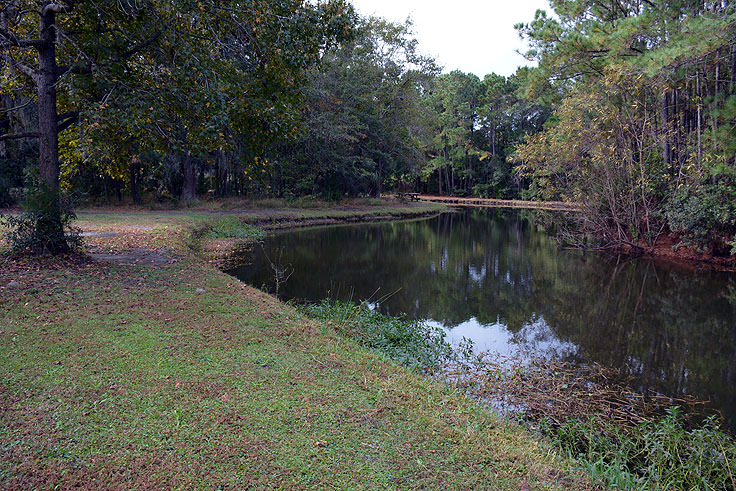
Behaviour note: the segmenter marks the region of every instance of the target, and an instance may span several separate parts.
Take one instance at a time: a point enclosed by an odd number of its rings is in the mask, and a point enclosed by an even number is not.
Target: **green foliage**
[[[455,71],[437,77],[423,101],[432,119],[433,124],[431,144],[428,149],[428,159],[420,174],[430,191],[445,194],[470,195],[498,198],[511,198],[518,197],[523,185],[514,174],[512,167],[506,160],[507,156],[524,137],[525,133],[539,131],[551,112],[548,104],[541,99],[531,100],[525,97],[520,90],[522,82],[528,78],[528,69],[519,69],[516,74],[507,78],[494,74],[487,75],[482,81],[474,75]]]
[[[18,215],[10,215],[0,216],[0,223],[7,228],[6,233],[12,254],[25,254],[62,253],[71,251],[80,247],[82,243],[79,230],[70,225],[76,218],[70,198],[56,190],[51,190],[44,185],[33,187],[28,189],[23,206],[25,211]]]
[[[671,231],[682,235],[684,245],[696,244],[700,249],[715,244],[719,242],[723,244],[736,233],[736,187],[730,179],[722,178],[715,183],[707,182],[680,188],[664,208]]]
[[[539,95],[557,92],[563,97],[544,132],[528,137],[526,144],[519,147],[513,158],[524,178],[532,180],[538,198],[575,201],[582,205],[580,232],[594,235],[602,247],[640,246],[653,247],[662,231],[673,231],[690,242],[722,248],[734,230],[733,196],[734,188],[736,102],[733,53],[736,10],[732,4],[685,2],[622,2],[615,8],[597,0],[554,0],[555,18],[539,11],[532,22],[516,26],[533,46],[527,57],[540,61],[534,77],[527,79],[526,93]]]
[[[736,441],[720,430],[714,418],[709,418],[699,428],[687,429],[676,408],[671,408],[662,418],[649,420],[629,430],[618,427],[600,418],[583,421],[571,420],[557,427],[543,421],[540,428],[565,454],[584,463],[593,476],[618,489],[698,489],[731,490],[736,489],[732,468],[736,460]]]
[[[453,350],[445,340],[444,331],[438,327],[431,327],[417,321],[410,321],[397,317],[386,316],[364,304],[339,301],[323,300],[322,302],[304,307],[305,312],[312,317],[328,321],[338,332],[358,340],[361,344],[397,361],[413,370],[432,371],[438,369],[443,362],[453,356]]]
[[[396,24],[377,18],[367,18],[358,22],[351,40],[326,52],[319,67],[310,70],[308,82],[303,90],[305,101],[301,114],[302,126],[297,143],[289,142],[275,150],[279,158],[272,180],[274,189],[279,195],[294,194],[319,194],[323,199],[334,201],[347,196],[378,196],[389,179],[413,174],[423,162],[428,126],[420,104],[422,93],[438,70],[433,60],[418,54],[410,23]]]

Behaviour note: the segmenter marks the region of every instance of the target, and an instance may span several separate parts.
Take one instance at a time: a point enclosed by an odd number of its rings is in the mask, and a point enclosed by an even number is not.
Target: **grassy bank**
[[[586,480],[526,432],[498,418],[451,389],[414,374],[330,327],[224,274],[191,253],[184,238],[195,224],[219,218],[219,212],[114,212],[82,212],[80,222],[96,261],[4,260],[0,268],[0,455],[0,487],[11,489],[46,488],[321,489],[586,489]],[[332,220],[347,210],[302,210],[306,214]],[[386,210],[351,211],[356,219],[382,215]],[[276,223],[307,219],[280,211]],[[264,219],[233,213],[248,224]],[[263,210],[270,221],[275,212]]]

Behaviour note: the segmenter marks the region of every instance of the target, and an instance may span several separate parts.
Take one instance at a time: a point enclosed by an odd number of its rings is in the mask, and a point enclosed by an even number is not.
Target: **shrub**
[[[204,235],[207,239],[239,238],[237,239],[253,239],[257,240],[262,238],[264,234],[262,230],[249,224],[245,223],[234,217],[226,217],[218,220],[209,224],[208,229]]]
[[[731,179],[723,177],[714,183],[706,182],[684,187],[669,200],[664,211],[670,228],[674,232],[682,235],[682,245],[695,245],[702,248],[712,245],[716,248],[725,244],[727,237],[733,237],[736,232],[736,187]],[[736,255],[736,243],[730,253]]]
[[[80,231],[71,225],[76,218],[70,197],[46,186],[28,189],[23,205],[25,211],[18,215],[7,215],[0,217],[0,221],[7,229],[6,233],[12,254],[19,254],[66,253],[81,246]]]

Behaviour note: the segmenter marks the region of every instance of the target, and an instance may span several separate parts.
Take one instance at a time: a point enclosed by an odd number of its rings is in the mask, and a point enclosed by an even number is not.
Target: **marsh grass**
[[[309,305],[302,308],[307,315],[325,321],[338,332],[358,341],[363,345],[415,371],[433,372],[439,369],[443,363],[454,356],[453,350],[446,340],[444,331],[438,327],[429,327],[420,322],[384,315],[365,304],[340,301],[328,299],[316,304]]]
[[[665,416],[651,419],[632,428],[612,424],[603,417],[590,417],[584,420],[573,418],[557,427],[540,420],[540,430],[567,456],[583,463],[590,474],[617,489],[687,489],[732,490],[736,489],[732,467],[736,461],[736,442],[721,429],[713,416],[695,428],[688,429],[678,407],[668,409]]]

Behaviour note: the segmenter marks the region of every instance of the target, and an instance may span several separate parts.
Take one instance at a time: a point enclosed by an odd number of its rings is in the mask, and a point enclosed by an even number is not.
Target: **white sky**
[[[515,72],[517,67],[529,64],[516,50],[526,51],[526,43],[520,39],[514,25],[519,22],[531,22],[537,9],[551,11],[548,0],[351,0],[359,13],[365,16],[374,15],[396,22],[402,22],[409,16],[413,21],[415,35],[419,42],[419,51],[423,54],[433,56],[446,72],[456,69],[477,74],[481,78],[491,72],[506,76]]]

